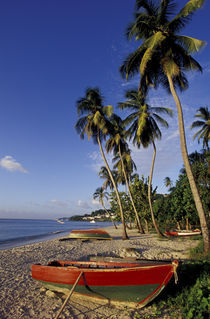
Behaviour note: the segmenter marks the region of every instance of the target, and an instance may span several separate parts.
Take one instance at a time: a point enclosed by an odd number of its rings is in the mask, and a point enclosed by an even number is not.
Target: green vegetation
[[[144,319],[170,318],[177,319],[205,319],[209,318],[210,304],[210,282],[209,278],[210,262],[206,260],[203,261],[185,262],[179,266],[177,275],[179,279],[177,284],[172,280],[167,286],[158,298],[156,298],[155,302],[151,303],[151,306],[147,312],[141,311],[134,312],[133,317],[135,319],[139,318]]]
[[[190,228],[194,229],[200,226],[195,204],[192,197],[189,183],[184,169],[181,169],[178,179],[173,187],[171,187],[168,195],[157,194],[155,188],[151,190],[151,196],[155,218],[160,226],[161,231],[165,232],[167,229],[171,229],[179,227],[182,229]],[[130,188],[132,193],[133,199],[140,217],[141,223],[145,225],[145,230],[151,229],[153,227],[148,200],[148,179],[143,176],[140,178],[137,174],[133,175]],[[206,218],[208,215],[210,202],[208,188],[209,183],[208,168],[208,158],[205,152],[199,153],[195,152],[189,156],[192,163],[192,167],[205,210]],[[125,217],[128,222],[135,222],[135,215],[129,198],[126,192],[120,192],[123,209],[125,213]],[[110,196],[110,204],[111,211],[117,215],[119,220],[119,216],[115,193],[111,191]]]
[[[106,217],[106,212],[107,214],[106,210],[102,209],[99,209],[94,211],[89,214],[80,215],[76,215],[69,217],[69,220],[74,221],[82,221],[94,219],[96,217],[97,217],[97,221],[110,221],[110,217]],[[109,212],[110,214],[110,211]]]
[[[180,267],[178,273],[179,281],[176,286],[172,281],[166,289],[160,300],[156,302],[156,309],[158,309],[158,312],[162,312],[167,309],[170,314],[171,318],[181,318],[192,319],[196,318],[205,319],[209,318],[210,304],[210,279],[209,281],[210,262],[206,260],[204,261],[184,262]]]

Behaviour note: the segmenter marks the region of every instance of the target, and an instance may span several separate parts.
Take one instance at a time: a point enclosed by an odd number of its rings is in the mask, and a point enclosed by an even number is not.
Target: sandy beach
[[[195,247],[198,243],[198,241],[188,239],[164,240],[159,239],[156,234],[149,234],[141,235],[135,230],[128,230],[129,240],[123,241],[121,238],[121,228],[107,227],[106,229],[113,239],[104,241],[87,241],[73,240],[59,241],[59,238],[15,248],[0,251],[0,283],[1,287],[0,302],[0,319],[24,319],[28,318],[45,319],[54,318],[61,307],[65,298],[57,295],[42,288],[40,284],[31,278],[31,265],[37,263],[46,264],[51,260],[88,260],[90,256],[98,255],[105,256],[109,256],[134,257],[146,259],[187,259],[189,256],[189,249]],[[59,318],[72,318],[83,319],[87,318],[132,319],[137,315],[149,313],[151,306],[136,310],[124,308],[120,309],[106,305],[100,305],[72,297]],[[171,318],[166,315],[164,318]]]

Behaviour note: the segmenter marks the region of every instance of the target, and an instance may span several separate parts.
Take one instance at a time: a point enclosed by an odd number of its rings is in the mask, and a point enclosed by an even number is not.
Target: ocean
[[[19,246],[47,240],[60,236],[64,236],[68,235],[71,230],[76,229],[84,229],[101,228],[113,225],[111,222],[97,222],[93,224],[88,222],[78,221],[65,221],[63,225],[54,220],[49,220],[41,219],[43,220],[33,219],[0,219],[0,250],[5,249],[13,248]]]

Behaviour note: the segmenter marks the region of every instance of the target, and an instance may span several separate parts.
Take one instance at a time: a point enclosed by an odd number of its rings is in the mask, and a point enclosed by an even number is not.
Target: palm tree
[[[99,145],[100,151],[111,180],[115,189],[119,206],[121,217],[123,229],[123,239],[127,239],[128,237],[126,232],[125,221],[121,202],[118,190],[104,153],[101,141],[106,138],[109,128],[109,123],[108,118],[110,118],[113,111],[113,107],[109,105],[107,106],[103,106],[103,99],[99,89],[97,88],[88,88],[86,91],[85,96],[77,101],[77,110],[79,118],[77,122],[75,127],[81,138],[84,139],[85,134],[87,134],[88,140],[92,137],[93,141]]]
[[[122,164],[122,169],[124,177],[126,183],[133,209],[134,209],[137,225],[138,228],[141,233],[143,233],[143,229],[140,221],[138,213],[136,209],[130,189],[127,176],[125,169],[123,157],[123,153],[128,149],[128,146],[125,140],[126,134],[125,128],[124,128],[122,119],[118,116],[116,115],[112,115],[112,126],[111,135],[110,137],[106,143],[106,148],[107,152],[109,152],[114,151],[114,155],[119,154],[120,159]]]
[[[198,138],[198,142],[199,144],[201,138],[203,141],[203,148],[206,148],[208,151],[209,147],[208,145],[210,138],[210,113],[208,109],[208,107],[202,107],[197,110],[198,113],[194,116],[196,117],[200,119],[200,120],[192,122],[191,129],[194,128],[200,128],[200,130],[196,133],[194,134],[193,139]]]
[[[171,188],[173,184],[172,179],[171,181],[170,177],[165,177],[164,182],[165,186]]]
[[[196,70],[201,71],[202,69],[198,62],[192,56],[192,54],[199,51],[206,43],[203,41],[186,36],[180,35],[181,29],[186,26],[195,11],[203,6],[204,0],[190,0],[180,11],[176,16],[169,20],[174,11],[175,5],[174,1],[170,0],[160,0],[159,2],[151,0],[136,0],[136,9],[134,22],[127,28],[127,35],[129,39],[134,37],[137,41],[142,40],[143,42],[133,53],[129,55],[123,64],[120,69],[122,76],[127,78],[139,73],[141,75],[139,87],[139,92],[146,92],[150,86],[157,88],[159,84],[163,85],[172,95],[175,101],[177,107],[181,150],[183,160],[200,221],[204,244],[204,252],[207,254],[209,250],[209,234],[205,214],[189,161],[186,143],[183,114],[181,103],[177,94],[176,89],[182,90],[187,88],[188,82],[184,72],[191,70]]]
[[[103,187],[99,187],[99,189],[98,187],[93,195],[93,198],[96,199],[98,199],[100,204],[101,204],[104,209],[109,216],[115,228],[116,230],[117,228],[117,227],[115,223],[112,218],[111,214],[110,213],[106,208],[104,204],[104,199],[108,200],[108,192],[105,192],[104,188]]]
[[[123,163],[127,177],[129,183],[129,187],[131,185],[132,175],[132,174],[135,169],[136,172],[137,168],[134,161],[132,159],[131,154],[131,150],[128,148],[125,149],[127,150],[124,150],[122,155]],[[115,170],[116,168],[118,172],[123,172],[122,162],[118,153],[113,157],[113,162],[115,163],[113,167]]]
[[[125,122],[131,125],[128,131],[130,135],[130,138],[133,138],[133,143],[139,148],[141,144],[145,148],[152,144],[153,146],[153,157],[150,174],[148,186],[148,199],[152,218],[153,224],[159,236],[163,236],[159,229],[155,219],[153,210],[152,206],[151,195],[151,188],[154,166],[156,155],[156,150],[155,139],[161,139],[161,132],[158,126],[157,122],[166,127],[167,128],[169,123],[156,113],[164,113],[168,115],[172,115],[172,111],[168,108],[160,107],[152,107],[146,104],[146,99],[142,96],[136,90],[132,90],[126,92],[127,101],[123,103],[119,103],[119,107],[122,109],[126,108],[131,109],[135,111],[126,118]]]
[[[104,179],[105,180],[103,184],[103,188],[106,189],[109,187],[111,191],[112,190],[113,192],[114,187],[108,171],[106,167],[104,166],[102,166],[98,174],[100,178]],[[116,186],[117,184],[117,172],[114,170],[112,170],[112,175],[115,181]]]

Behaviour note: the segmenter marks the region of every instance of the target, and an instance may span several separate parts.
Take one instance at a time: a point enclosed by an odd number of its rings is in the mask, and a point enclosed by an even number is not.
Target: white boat
[[[90,223],[95,223],[95,220],[91,220]]]
[[[194,230],[182,230],[168,231],[167,230],[166,235],[171,236],[180,236],[180,237],[200,235],[201,233],[202,232],[198,229]]]
[[[64,224],[64,222],[58,219],[56,219],[57,222],[61,224]]]

